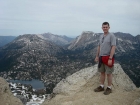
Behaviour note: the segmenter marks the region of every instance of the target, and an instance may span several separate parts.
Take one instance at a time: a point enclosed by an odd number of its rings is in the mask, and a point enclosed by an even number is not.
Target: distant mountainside
[[[55,35],[51,33],[46,33],[38,35],[40,37],[44,39],[52,42],[58,45],[63,46],[70,43],[73,39],[73,38],[68,37],[64,35],[63,36],[59,35]]]
[[[29,80],[33,79],[38,79],[43,80],[46,86],[50,84],[51,82],[52,86],[59,82],[60,80],[73,73],[77,71],[81,68],[85,66],[86,62],[85,64],[86,61],[82,60],[84,61],[79,60],[82,59],[74,53],[76,52],[73,52],[67,49],[64,49],[61,47],[52,42],[42,38],[37,35],[33,34],[25,34],[27,35],[23,35],[19,36],[14,40],[8,44],[0,48],[0,76],[4,76],[4,78],[12,79]]]
[[[90,31],[86,31],[82,32],[82,34],[80,36],[76,37],[76,39],[72,42],[68,48],[69,49],[73,50],[77,50],[81,48],[83,49],[84,48],[89,46],[87,45],[94,44],[92,45],[97,45],[98,43],[98,41],[99,35],[94,33]]]
[[[97,48],[99,37],[102,33],[96,33],[89,31],[83,31],[82,34],[73,40],[72,39],[65,36],[54,35],[50,33],[42,34],[36,35],[38,34],[28,34],[19,36],[14,40],[6,45],[0,48],[0,76],[4,76],[4,78],[10,78],[23,80],[38,79],[43,80],[46,86],[49,86],[54,87],[56,83],[57,83],[64,78],[65,78],[75,72],[83,68],[93,66],[91,65],[95,64],[94,60]],[[117,32],[118,33],[114,33],[117,39],[117,45],[115,57],[116,57],[116,62],[119,62],[122,66],[124,70],[130,77],[136,85],[136,86],[140,86],[140,71],[139,73],[140,65],[140,53],[139,55],[140,49],[140,44],[139,35],[135,36],[135,37],[129,34]]]
[[[17,37],[15,36],[0,36],[0,47],[1,47],[7,44],[12,41]]]
[[[5,71],[10,70],[21,71],[28,72],[37,71],[37,75],[39,72],[39,74],[41,73],[40,69],[42,68],[46,68],[47,64],[48,66],[49,62],[52,62],[57,61],[57,58],[54,56],[57,56],[57,54],[62,52],[63,48],[60,47],[39,37],[36,35],[24,35],[17,37],[15,40],[1,48],[0,51],[0,71]],[[37,76],[35,72],[31,74]],[[27,73],[27,74],[25,73],[25,78],[27,77],[26,75],[30,75]],[[21,75],[23,75],[22,73]],[[43,65],[40,65],[41,64]],[[19,76],[20,78],[20,75]],[[17,78],[18,80],[18,77]]]

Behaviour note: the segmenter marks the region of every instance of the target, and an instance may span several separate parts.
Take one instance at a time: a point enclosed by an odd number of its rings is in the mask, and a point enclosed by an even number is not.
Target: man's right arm
[[[100,47],[99,45],[97,48],[96,58],[95,56],[95,62],[98,62],[99,61],[99,57]]]

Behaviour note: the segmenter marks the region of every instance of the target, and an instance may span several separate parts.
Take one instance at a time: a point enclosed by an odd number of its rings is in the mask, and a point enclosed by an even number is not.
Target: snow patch
[[[120,38],[118,38],[119,41],[124,41]]]

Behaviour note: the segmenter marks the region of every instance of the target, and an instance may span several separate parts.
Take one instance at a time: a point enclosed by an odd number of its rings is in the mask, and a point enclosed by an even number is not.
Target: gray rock
[[[79,89],[86,84],[91,78],[96,77],[97,77],[97,79],[93,81],[98,83],[96,84],[99,84],[99,73],[97,71],[97,65],[94,66],[90,67],[89,67],[81,70],[73,74],[72,75],[67,77],[67,78],[60,81],[53,90],[53,93],[58,94],[58,93],[61,94],[73,94],[81,90]],[[136,87],[130,78],[125,73],[121,67],[121,65],[119,64],[115,64],[114,69],[115,69],[113,75],[113,84],[114,88],[119,88],[129,91],[136,89]]]
[[[4,81],[4,79],[0,77],[0,105],[23,105],[21,101],[19,101],[21,100],[17,98],[13,96],[13,95],[10,90],[8,83],[7,83],[5,79]]]
[[[139,98],[135,100],[134,101],[132,104],[133,105],[140,105],[140,98]]]

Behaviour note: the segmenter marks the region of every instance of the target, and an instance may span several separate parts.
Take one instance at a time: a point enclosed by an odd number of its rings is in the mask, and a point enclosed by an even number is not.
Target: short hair
[[[104,25],[106,25],[110,26],[108,22],[104,22],[103,21],[102,26]]]

